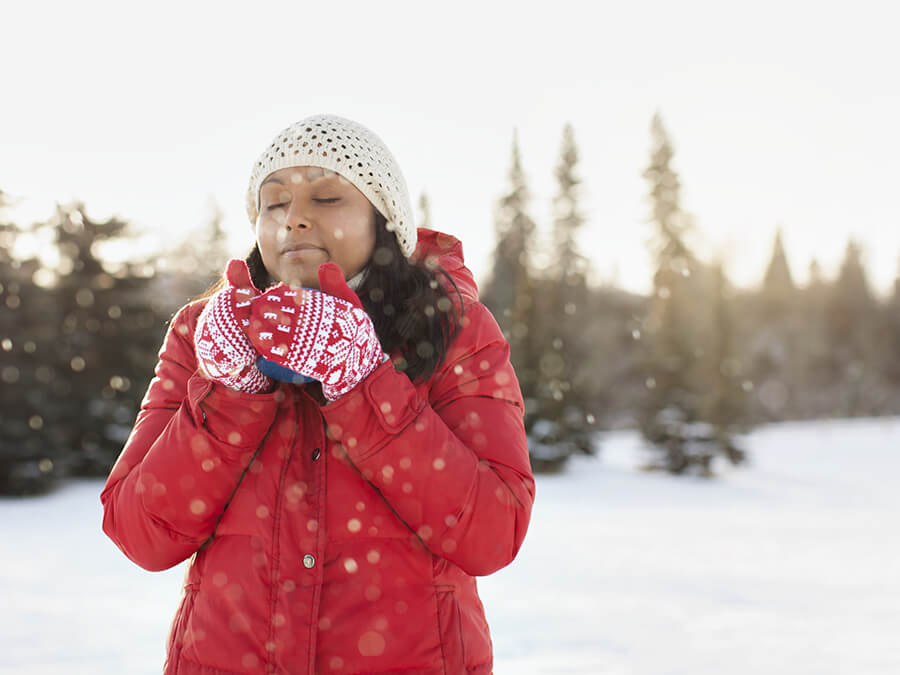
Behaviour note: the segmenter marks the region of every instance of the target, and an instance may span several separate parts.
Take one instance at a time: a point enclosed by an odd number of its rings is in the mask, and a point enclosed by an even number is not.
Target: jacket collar
[[[472,273],[465,265],[461,242],[455,237],[445,233],[423,228],[417,228],[417,247],[411,259],[416,260],[422,260],[431,259],[445,271],[452,278],[463,297],[470,301],[478,301],[478,289]]]

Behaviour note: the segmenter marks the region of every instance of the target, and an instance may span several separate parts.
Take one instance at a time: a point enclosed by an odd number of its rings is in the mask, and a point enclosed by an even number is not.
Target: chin
[[[292,287],[299,288],[301,287],[318,289],[319,283],[316,271],[308,272],[305,270],[283,270],[280,281]]]
[[[307,279],[305,280],[298,277],[292,277],[285,280],[284,283],[293,288],[306,288],[319,289],[319,284],[318,279],[313,280]]]

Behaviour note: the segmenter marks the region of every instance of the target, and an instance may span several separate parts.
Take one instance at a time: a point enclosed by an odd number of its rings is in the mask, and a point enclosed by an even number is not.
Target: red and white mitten
[[[261,373],[255,365],[258,355],[244,332],[250,322],[251,299],[261,293],[253,284],[245,260],[233,259],[228,262],[226,269],[226,286],[209,299],[198,319],[194,335],[195,350],[200,370],[206,377],[220,382],[229,388],[246,393],[259,393],[271,388],[273,381]]]
[[[349,391],[372,372],[387,358],[382,349],[372,322],[355,293],[347,286],[339,267],[331,262],[319,267],[320,290],[292,288],[282,283],[252,300],[250,326],[246,331],[251,343],[265,360],[321,382],[323,395],[332,402]]]

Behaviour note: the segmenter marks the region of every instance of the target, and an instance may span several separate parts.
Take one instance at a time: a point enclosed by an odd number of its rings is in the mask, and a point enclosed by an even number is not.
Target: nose
[[[285,226],[287,231],[294,229],[302,230],[310,228],[310,220],[303,211],[301,200],[293,200],[286,215]]]

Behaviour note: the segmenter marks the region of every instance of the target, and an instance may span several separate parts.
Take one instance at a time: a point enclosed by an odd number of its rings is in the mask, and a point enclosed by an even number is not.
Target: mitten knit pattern
[[[261,373],[255,365],[258,355],[244,332],[249,323],[251,300],[256,291],[249,282],[249,274],[243,261],[232,260],[229,264],[227,274],[229,285],[211,297],[198,318],[194,336],[195,348],[200,370],[206,377],[220,382],[231,389],[247,393],[258,393],[271,388],[273,381]],[[241,283],[242,287],[235,287],[233,283]],[[243,287],[244,282],[250,287]]]
[[[281,284],[252,300],[250,326],[247,333],[253,346],[257,349],[262,357],[300,374],[321,381],[323,394],[327,399],[333,401],[349,391],[372,372],[385,358],[370,318],[365,311],[344,300],[313,289],[295,289]]]

